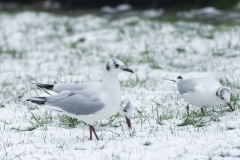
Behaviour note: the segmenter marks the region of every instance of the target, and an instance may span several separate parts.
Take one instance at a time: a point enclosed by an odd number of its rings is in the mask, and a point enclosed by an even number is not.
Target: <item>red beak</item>
[[[123,68],[125,69],[121,69],[128,72],[134,73],[131,69],[127,68]]]

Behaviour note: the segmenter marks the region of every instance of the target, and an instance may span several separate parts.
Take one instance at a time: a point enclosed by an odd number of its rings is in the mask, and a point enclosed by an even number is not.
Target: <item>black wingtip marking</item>
[[[54,85],[44,84],[42,84],[36,83],[37,88],[38,87],[48,94],[51,95],[48,91],[53,89]]]
[[[52,90],[54,86],[55,85],[44,84],[40,84],[38,83],[35,85],[43,89]]]
[[[40,105],[44,105],[45,103],[45,101],[40,101],[29,99],[25,100],[28,101],[32,103],[34,103]]]

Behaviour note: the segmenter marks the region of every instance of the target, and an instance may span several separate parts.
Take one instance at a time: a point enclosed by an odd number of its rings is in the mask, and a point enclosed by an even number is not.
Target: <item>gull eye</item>
[[[219,97],[223,100],[225,99],[223,97]]]
[[[118,68],[120,66],[117,64],[115,64],[115,67]]]

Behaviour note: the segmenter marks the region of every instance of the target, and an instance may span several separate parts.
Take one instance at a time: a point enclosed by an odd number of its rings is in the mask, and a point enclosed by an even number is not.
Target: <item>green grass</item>
[[[74,118],[64,115],[59,115],[58,113],[59,124],[60,122],[59,126],[62,127],[62,126],[68,128],[76,128],[77,125],[81,123],[78,119]]]

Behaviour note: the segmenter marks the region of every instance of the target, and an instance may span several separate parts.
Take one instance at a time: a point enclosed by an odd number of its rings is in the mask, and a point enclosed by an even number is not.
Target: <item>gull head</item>
[[[116,59],[111,59],[109,60],[108,60],[106,64],[106,68],[105,68],[107,72],[115,74],[118,74],[124,71],[127,72],[134,73],[131,69],[127,68],[120,60]]]
[[[181,80],[183,80],[182,76],[178,76],[177,78],[177,82]]]
[[[233,112],[234,111],[232,106],[230,102],[230,94],[231,94],[229,89],[225,87],[221,87],[217,90],[216,95],[222,102],[227,104],[230,108]]]
[[[119,113],[124,117],[125,117],[127,125],[128,125],[129,129],[131,129],[131,123],[130,119],[133,111],[133,109],[132,105],[128,99],[124,99],[126,100],[122,101],[119,109]]]

